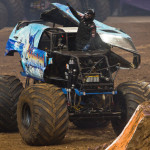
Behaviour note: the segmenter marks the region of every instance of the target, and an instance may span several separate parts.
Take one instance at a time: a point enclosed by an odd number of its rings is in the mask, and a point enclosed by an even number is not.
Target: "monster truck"
[[[118,135],[122,130],[139,104],[149,99],[149,84],[145,82],[139,82],[133,81],[122,83],[115,89],[114,86],[114,80],[119,69],[126,68],[137,68],[140,63],[140,56],[134,46],[130,37],[125,33],[95,20],[94,21],[97,27],[97,35],[93,43],[93,50],[91,50],[84,52],[76,50],[75,45],[75,39],[79,22],[71,13],[67,6],[57,3],[53,3],[54,7],[52,10],[44,12],[41,16],[41,20],[37,21],[23,21],[18,23],[12,32],[7,43],[5,55],[9,55],[13,56],[15,51],[21,55],[21,63],[23,70],[22,75],[26,77],[26,85],[24,91],[20,81],[16,77],[8,76],[0,76],[0,117],[0,130],[5,131],[9,131],[14,126],[18,124],[19,131],[23,140],[30,145],[42,145],[57,144],[61,142],[64,138],[68,128],[68,122],[71,121],[75,125],[80,128],[102,127],[106,126],[110,120],[115,131]],[[130,53],[133,54],[133,62],[129,62],[124,58],[112,51],[112,47],[117,47]],[[16,112],[16,108],[11,113],[10,111],[14,105],[15,107],[17,102],[17,123],[15,122]],[[53,27],[48,26],[48,22],[52,23]],[[60,26],[55,27],[55,24],[59,24]],[[8,124],[7,119],[10,123]]]

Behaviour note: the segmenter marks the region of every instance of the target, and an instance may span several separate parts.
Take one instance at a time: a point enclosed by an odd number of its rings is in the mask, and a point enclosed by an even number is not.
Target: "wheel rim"
[[[31,111],[29,106],[26,102],[23,106],[22,113],[22,122],[25,128],[29,128],[31,123]]]

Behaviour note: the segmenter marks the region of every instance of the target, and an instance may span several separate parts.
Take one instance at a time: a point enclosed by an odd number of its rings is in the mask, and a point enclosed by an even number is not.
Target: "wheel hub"
[[[22,122],[25,127],[25,128],[29,128],[31,123],[31,111],[29,106],[26,102],[23,106],[22,113]]]

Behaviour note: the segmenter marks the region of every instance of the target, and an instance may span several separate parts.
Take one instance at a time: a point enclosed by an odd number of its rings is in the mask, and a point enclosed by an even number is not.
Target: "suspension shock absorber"
[[[67,65],[68,74],[67,72],[68,77],[66,78],[68,78],[67,89],[67,98],[69,105],[72,105],[72,99],[71,94],[73,89],[74,91],[75,83],[74,85],[75,80],[75,76],[76,70],[74,67],[75,63],[73,58],[70,58],[69,62]]]
[[[76,75],[77,77],[76,73],[77,75],[77,71],[74,58],[70,58],[68,68],[68,82],[69,80],[68,84],[68,88],[74,89],[76,80]]]

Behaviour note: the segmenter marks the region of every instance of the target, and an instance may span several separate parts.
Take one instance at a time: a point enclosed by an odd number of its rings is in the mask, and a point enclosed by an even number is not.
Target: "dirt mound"
[[[148,150],[150,147],[150,131],[149,127],[150,123],[150,102],[145,102],[138,106],[135,112],[122,132],[110,146],[105,149],[107,150],[142,150]]]

